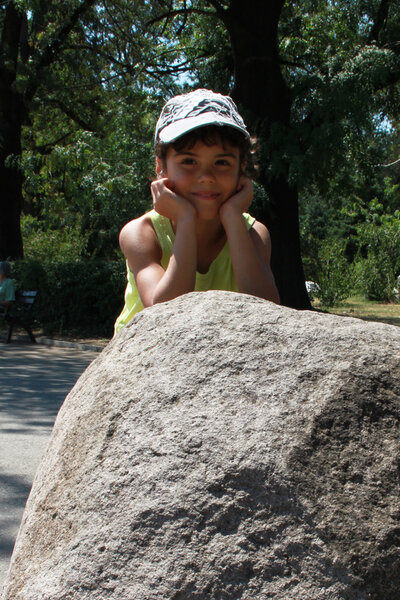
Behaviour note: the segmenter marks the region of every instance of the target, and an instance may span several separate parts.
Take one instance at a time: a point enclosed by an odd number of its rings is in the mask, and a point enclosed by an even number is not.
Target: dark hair
[[[9,263],[5,261],[1,261],[0,264],[0,272],[4,277],[9,278],[11,277],[11,267]]]
[[[250,140],[241,132],[234,128],[229,126],[207,125],[190,131],[173,142],[166,144],[159,141],[155,147],[155,156],[165,162],[168,150],[171,146],[177,153],[185,149],[190,149],[199,141],[208,146],[221,142],[222,146],[229,145],[239,148],[239,155],[240,163],[246,163],[246,173],[252,171],[251,149],[252,145]]]

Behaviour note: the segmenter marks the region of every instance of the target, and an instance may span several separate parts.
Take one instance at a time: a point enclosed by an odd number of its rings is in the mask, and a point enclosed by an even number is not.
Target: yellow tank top
[[[237,291],[237,286],[234,274],[229,249],[227,241],[218,255],[211,264],[207,273],[196,272],[195,291],[221,290],[232,291]],[[132,318],[136,314],[144,309],[136,284],[134,276],[127,263],[127,285],[124,298],[125,302],[124,308],[118,317],[115,324],[115,334],[119,332]],[[161,247],[162,252],[161,265],[166,271],[171,255],[175,237],[170,220],[153,210],[148,213]],[[255,218],[246,213],[242,213],[249,231],[255,221]]]

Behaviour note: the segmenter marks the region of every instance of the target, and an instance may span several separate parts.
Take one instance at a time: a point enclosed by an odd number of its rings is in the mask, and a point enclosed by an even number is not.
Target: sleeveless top
[[[211,264],[207,273],[202,273],[196,272],[195,286],[194,291],[223,290],[228,291],[237,291],[237,287],[230,255],[228,243],[226,242],[223,248]],[[161,266],[166,271],[172,252],[175,236],[171,223],[169,219],[159,214],[154,209],[148,213],[162,250]],[[126,261],[127,273],[127,285],[125,293],[125,305],[115,324],[115,334],[119,332],[132,318],[136,314],[144,309],[136,284],[134,276]],[[249,231],[255,221],[255,218],[246,213],[242,213]]]

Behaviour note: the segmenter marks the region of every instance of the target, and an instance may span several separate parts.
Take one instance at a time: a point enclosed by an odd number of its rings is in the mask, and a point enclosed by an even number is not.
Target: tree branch
[[[149,65],[143,67],[139,72],[145,72],[152,75],[156,73],[159,75],[172,75],[185,72],[192,61],[188,60],[172,66],[166,67],[168,66],[162,67],[157,67]],[[207,58],[208,54],[206,55],[201,55],[197,57],[198,59]]]
[[[381,164],[375,165],[378,167],[386,168],[394,166],[398,164],[400,164],[400,158],[389,164]]]
[[[28,99],[32,99],[36,92],[41,82],[41,76],[45,68],[51,65],[54,61],[56,59],[57,53],[81,17],[91,6],[95,4],[96,0],[84,0],[72,13],[53,37],[53,41],[49,43],[45,49],[36,53],[35,68],[35,77],[31,79],[30,83],[26,91],[26,95]]]
[[[91,122],[87,121],[70,107],[65,104],[59,99],[54,98],[49,98],[48,100],[50,104],[52,104],[58,108],[67,116],[78,125],[78,126],[87,131],[98,133],[98,129]]]
[[[68,132],[55,140],[39,145],[35,145],[34,143],[33,149],[37,152],[42,155],[47,155],[51,153],[54,147],[54,146],[68,138],[71,134],[71,132]]]
[[[118,19],[114,17],[106,1],[104,4],[105,11],[107,14],[114,28],[115,27],[119,32],[120,36],[122,39],[126,39],[127,37],[126,31],[124,29],[121,25]]]
[[[183,20],[176,34],[179,37],[182,33],[186,25],[188,16],[187,4],[187,0],[184,0],[184,13]]]
[[[212,16],[218,16],[217,12],[191,8],[189,9],[178,9],[166,12],[150,20],[145,23],[146,27],[148,27],[156,23],[166,19],[172,18],[181,14],[186,16],[190,13],[194,14],[198,14]]]
[[[379,41],[379,36],[381,32],[384,28],[386,24],[389,8],[392,0],[381,0],[376,16],[375,20],[373,24],[369,35],[368,42],[370,43],[374,41],[377,42]]]

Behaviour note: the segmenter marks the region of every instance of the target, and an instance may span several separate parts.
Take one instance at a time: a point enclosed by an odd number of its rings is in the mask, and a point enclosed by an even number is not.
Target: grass
[[[400,303],[385,303],[368,300],[361,296],[355,296],[349,298],[338,306],[327,309],[321,307],[318,299],[312,303],[314,307],[325,312],[342,316],[349,316],[366,320],[390,324],[395,325],[400,327]]]

